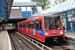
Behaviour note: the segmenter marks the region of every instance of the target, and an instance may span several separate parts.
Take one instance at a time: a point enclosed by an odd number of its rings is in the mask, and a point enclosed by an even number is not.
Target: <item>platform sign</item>
[[[72,17],[72,15],[67,15],[67,17]]]

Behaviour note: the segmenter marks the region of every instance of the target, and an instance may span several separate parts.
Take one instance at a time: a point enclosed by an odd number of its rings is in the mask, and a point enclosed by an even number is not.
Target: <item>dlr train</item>
[[[36,18],[29,19],[24,21],[17,22],[17,31],[21,32],[22,33],[35,39],[41,42],[45,43],[47,39],[48,40],[53,39],[53,41],[61,40],[65,41],[65,35],[63,31],[63,28],[62,19],[61,15],[43,15],[45,16],[40,16]]]

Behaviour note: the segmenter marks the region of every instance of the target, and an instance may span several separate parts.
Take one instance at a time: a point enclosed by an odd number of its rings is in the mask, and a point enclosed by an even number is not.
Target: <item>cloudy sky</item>
[[[31,0],[14,0],[14,2],[31,2]],[[26,8],[25,7],[21,7],[22,11],[26,11]],[[27,7],[27,11],[31,11],[31,7]],[[42,11],[41,7],[37,7],[40,9],[37,11]],[[15,8],[17,8],[16,6]]]
[[[14,2],[31,2],[31,0],[14,0]]]
[[[14,0],[14,2],[33,2],[30,0]],[[51,7],[56,4],[53,2],[56,0],[50,0],[48,1],[51,1],[50,7],[51,5]],[[25,8],[22,8],[22,11],[25,11]],[[31,12],[30,8],[26,8],[29,9]]]

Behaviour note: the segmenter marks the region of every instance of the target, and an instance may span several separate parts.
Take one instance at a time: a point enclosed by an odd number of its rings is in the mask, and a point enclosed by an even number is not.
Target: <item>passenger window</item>
[[[32,30],[33,28],[33,20],[32,22]]]
[[[20,28],[20,24],[19,22],[19,26]]]
[[[32,21],[31,20],[31,29],[33,25]]]
[[[30,28],[29,21],[28,23],[28,28]]]
[[[33,29],[36,29],[36,21],[33,21]]]
[[[30,28],[32,28],[32,22],[30,20],[30,24],[29,22],[30,25]]]
[[[28,28],[28,22],[26,22],[26,28]]]
[[[42,29],[41,24],[41,20],[37,20],[37,29]]]
[[[39,21],[37,19],[37,29],[39,29]]]
[[[28,28],[32,28],[32,26],[31,22],[28,22]]]
[[[24,23],[22,23],[22,28],[24,28]]]
[[[42,29],[41,24],[41,20],[39,21],[40,25],[40,29]]]
[[[20,26],[21,28],[22,26],[22,22]]]

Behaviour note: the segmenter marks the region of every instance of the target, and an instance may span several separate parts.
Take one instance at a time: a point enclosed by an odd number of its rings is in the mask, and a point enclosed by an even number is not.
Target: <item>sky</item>
[[[14,2],[33,2],[30,0],[14,0]],[[52,8],[54,4],[55,5],[54,1],[56,0],[48,0],[52,3],[50,5]],[[26,8],[23,8],[22,7],[22,11],[25,11]],[[28,10],[32,11],[30,9],[32,8],[27,8]]]
[[[14,0],[14,2],[31,2],[31,0]]]
[[[14,0],[14,2],[33,2],[30,0]],[[27,11],[31,11],[31,7],[27,7],[27,10],[26,9],[25,7],[21,7],[22,11]],[[42,11],[41,7],[38,7],[39,10],[37,11]],[[15,7],[16,9],[18,8],[16,7]],[[13,7],[13,9],[14,9],[14,8]]]

